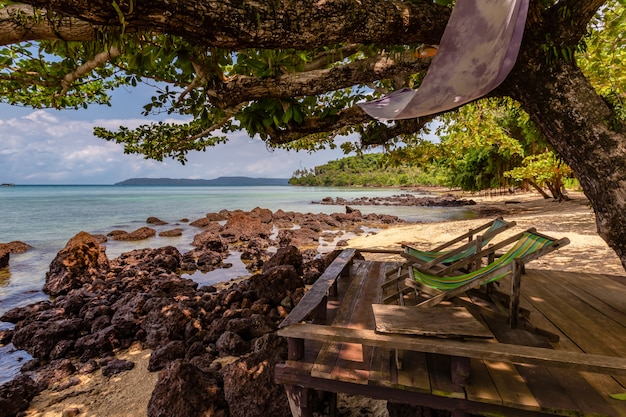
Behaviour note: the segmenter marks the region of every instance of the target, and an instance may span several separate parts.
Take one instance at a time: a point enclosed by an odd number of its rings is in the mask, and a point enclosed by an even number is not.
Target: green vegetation
[[[296,171],[290,181],[291,185],[316,186],[416,186],[434,185],[458,188],[468,191],[478,191],[493,188],[523,187],[536,189],[547,198],[564,199],[562,189],[567,180],[570,186],[577,186],[570,167],[552,151],[550,145],[517,103],[504,99],[484,99],[449,113],[440,119],[442,123],[438,130],[441,141],[435,144],[419,138],[407,138],[402,145],[386,153],[366,154],[340,159],[312,169]]]

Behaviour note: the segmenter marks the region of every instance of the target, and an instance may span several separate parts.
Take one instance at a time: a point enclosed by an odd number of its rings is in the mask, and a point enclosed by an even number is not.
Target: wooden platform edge
[[[358,254],[357,249],[344,249],[338,255],[331,263],[285,319],[279,325],[279,329],[305,320],[322,302],[327,295],[330,289],[334,286],[337,279],[350,265],[352,261]]]
[[[430,353],[436,353],[488,360],[553,367],[562,367],[582,371],[616,375],[626,375],[626,358],[533,347],[472,341],[464,341],[427,337],[416,337],[400,335],[381,335],[372,330],[343,328],[324,325],[306,324],[294,324],[278,330],[278,335],[291,338],[318,340],[326,342],[347,343],[357,343],[390,349],[399,349]]]

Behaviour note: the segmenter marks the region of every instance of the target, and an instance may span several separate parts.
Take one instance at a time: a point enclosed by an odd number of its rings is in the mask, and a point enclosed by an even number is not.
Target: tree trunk
[[[611,123],[615,116],[607,104],[595,91],[579,69],[572,63],[556,62],[547,66],[527,52],[520,56],[517,67],[502,87],[505,92],[519,101],[559,154],[575,172],[586,195],[591,203],[596,215],[596,222],[599,234],[617,254],[626,269],[626,138],[623,128]]]
[[[542,195],[544,199],[550,199],[550,196],[537,184],[534,181],[528,180],[529,184],[538,192]]]

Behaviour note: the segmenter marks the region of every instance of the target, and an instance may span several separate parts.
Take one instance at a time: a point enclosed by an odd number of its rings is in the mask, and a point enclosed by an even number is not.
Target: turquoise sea
[[[137,242],[108,241],[106,251],[110,259],[133,249],[174,245],[182,252],[189,250],[193,237],[200,230],[179,221],[184,218],[192,221],[212,212],[237,209],[248,210],[258,207],[279,210],[318,213],[344,212],[344,207],[315,204],[325,197],[342,197],[348,200],[359,197],[390,196],[407,192],[394,189],[303,187],[280,186],[272,187],[145,187],[103,185],[85,186],[28,186],[0,187],[0,244],[17,240],[30,244],[34,248],[23,254],[11,254],[9,268],[0,269],[0,315],[12,308],[45,299],[46,295],[41,292],[50,262],[72,236],[81,231],[104,234],[116,229],[131,231],[146,225],[146,218],[156,216],[170,225],[154,227],[158,231],[181,226],[184,230],[182,237],[170,238],[157,237]],[[457,208],[357,206],[364,213],[394,214],[408,221],[429,222],[464,218],[471,216],[466,209]],[[191,277],[203,284],[225,281],[247,273],[235,254],[228,261],[235,266],[230,269],[222,269],[206,274],[197,274]],[[16,351],[10,346],[0,347],[0,384],[4,382],[26,352]],[[0,322],[0,329],[8,328],[10,324]]]

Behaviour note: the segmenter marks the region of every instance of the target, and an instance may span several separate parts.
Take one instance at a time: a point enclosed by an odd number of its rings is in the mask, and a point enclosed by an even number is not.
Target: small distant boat
[[[14,187],[17,185],[13,183],[3,183],[1,184],[0,185],[2,187]]]

